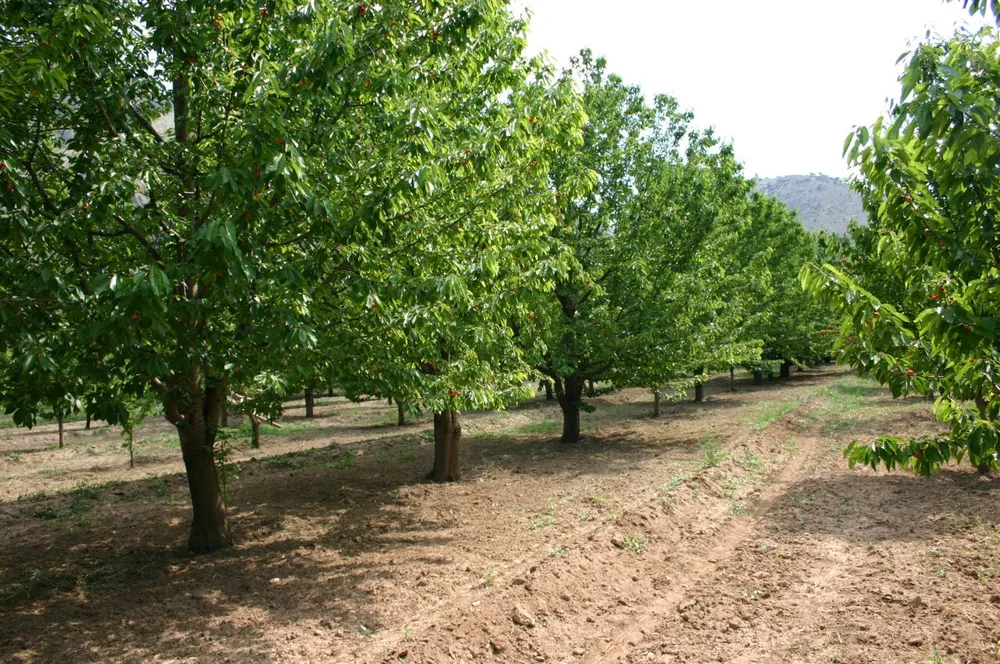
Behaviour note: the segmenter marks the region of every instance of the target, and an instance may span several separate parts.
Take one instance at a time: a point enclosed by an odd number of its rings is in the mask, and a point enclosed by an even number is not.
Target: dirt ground
[[[396,429],[394,407],[323,398],[314,421],[292,408],[282,430],[268,430],[261,450],[247,450],[237,434],[228,481],[236,548],[196,558],[185,553],[189,508],[179,451],[167,424],[152,420],[142,433],[131,470],[118,431],[70,423],[65,450],[54,449],[54,428],[0,429],[0,662],[554,662],[935,662],[1000,663],[1000,483],[957,466],[929,479],[848,468],[841,450],[853,438],[938,430],[926,403],[916,399],[895,401],[872,384],[827,367],[755,388],[743,379],[732,394],[724,377],[708,384],[706,402],[670,404],[653,420],[649,392],[632,390],[596,398],[597,412],[585,416],[585,442],[571,447],[558,444],[558,407],[542,398],[506,412],[464,416],[463,482],[440,486],[422,482],[433,456],[428,419]]]

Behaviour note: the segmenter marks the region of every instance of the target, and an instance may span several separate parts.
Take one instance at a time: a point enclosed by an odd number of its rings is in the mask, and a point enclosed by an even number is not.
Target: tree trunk
[[[699,382],[695,384],[694,393],[694,403],[701,403],[704,399],[704,382]],[[704,368],[700,368],[696,371],[696,375],[700,377],[704,375]]]
[[[588,379],[587,384],[587,393],[588,397],[593,397],[595,393],[594,381]]]
[[[252,449],[260,449],[260,420],[255,416],[251,414],[250,419],[252,434]]]
[[[556,379],[554,384],[555,390],[563,415],[563,424],[561,442],[571,444],[579,442],[580,438],[580,403],[585,383],[583,378],[575,375],[560,379]]]
[[[448,410],[442,412],[434,414],[434,439],[435,443],[434,456],[434,465],[427,478],[438,483],[460,481],[460,450],[461,428],[458,411]]]
[[[543,381],[545,393],[545,397],[547,401],[554,400],[553,388],[552,381],[548,380]]]
[[[130,469],[134,467],[134,452],[133,447],[134,443],[133,439],[133,435],[130,430],[128,437],[128,449],[129,453]]]
[[[654,400],[653,416],[658,418],[660,415],[660,410],[661,396],[660,392],[658,388],[652,389]]]
[[[228,415],[228,409],[224,406],[221,411],[220,420],[220,426],[224,428],[229,428]]]
[[[793,363],[786,361],[781,364],[780,370],[780,378],[785,379],[790,379],[790,370]]]
[[[193,508],[193,517],[188,546],[193,553],[206,553],[232,546],[232,539],[213,452],[214,441],[203,421],[200,427],[196,421],[191,427],[186,426],[178,428]]]
[[[327,397],[329,398],[333,398],[334,396],[334,389],[332,383],[328,383],[327,388]]]
[[[91,415],[89,413],[86,415],[86,419],[85,430],[90,430],[92,421],[91,419]]]
[[[763,373],[759,370],[753,370],[753,385],[763,385]]]
[[[397,426],[401,427],[406,424],[406,420],[404,407],[402,402],[397,399],[396,403],[397,409]]]
[[[735,378],[735,374],[734,367],[730,366],[730,392],[736,392]]]
[[[313,385],[309,385],[305,391],[305,418],[315,418],[315,397]]]
[[[61,450],[64,446],[64,418],[61,412],[57,413],[58,431],[58,446]]]
[[[203,387],[201,368],[195,364],[187,373],[161,389],[164,395],[164,416],[177,428],[192,502],[193,515],[188,546],[193,553],[205,553],[232,546],[232,538],[215,460],[214,447],[226,386],[225,378],[217,382],[207,378]]]

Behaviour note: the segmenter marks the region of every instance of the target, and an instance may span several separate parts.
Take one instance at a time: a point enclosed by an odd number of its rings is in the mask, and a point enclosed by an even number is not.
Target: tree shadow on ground
[[[1000,512],[995,508],[1000,500],[1000,478],[983,477],[970,470],[954,468],[943,470],[928,479],[902,473],[877,475],[865,468],[829,477],[811,477],[797,482],[763,506],[762,527],[764,531],[783,534],[806,533],[812,536],[827,536],[855,543],[886,541],[925,541],[954,532],[957,527],[968,524],[969,519],[977,519],[988,526],[1000,525]]]
[[[468,580],[455,572],[456,561],[448,553],[461,547],[461,497],[492,474],[598,478],[620,474],[657,459],[696,460],[700,452],[697,437],[671,433],[667,421],[654,440],[626,431],[599,433],[574,446],[561,445],[552,436],[498,436],[467,441],[463,446],[468,483],[435,487],[422,482],[432,462],[432,446],[412,430],[401,435],[369,439],[348,446],[337,444],[240,463],[239,480],[233,480],[231,509],[236,548],[194,558],[184,552],[190,514],[184,475],[176,474],[0,505],[0,661],[148,661],[153,658],[243,662],[281,660],[281,652],[295,653],[302,629],[314,629],[314,642],[326,643],[329,651],[298,653],[299,658],[317,660],[348,655],[373,634],[403,626],[379,624],[378,601],[387,591],[409,606],[429,606]],[[607,404],[622,418],[646,404]],[[675,404],[672,409],[730,407],[721,403]],[[424,577],[405,576],[419,562]],[[801,384],[825,379],[821,376],[789,381]],[[405,556],[412,566],[396,565]]]

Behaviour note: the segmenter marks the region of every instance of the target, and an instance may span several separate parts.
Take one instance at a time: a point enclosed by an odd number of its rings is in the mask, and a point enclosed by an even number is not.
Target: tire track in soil
[[[734,499],[742,498],[757,504],[768,500],[801,475],[808,453],[800,449],[794,454],[779,452],[775,433],[789,431],[788,422],[812,408],[821,397],[814,395],[763,431],[743,435],[728,445],[729,458],[717,466],[704,469],[670,493],[668,500],[649,497],[648,486],[636,491],[642,497],[623,506],[618,522],[577,527],[557,541],[568,552],[558,557],[542,554],[511,568],[512,585],[502,588],[473,587],[458,591],[431,609],[400,622],[425,636],[416,640],[384,639],[366,650],[372,660],[433,663],[478,661],[523,662],[621,662],[630,650],[649,635],[664,616],[675,613],[696,580],[710,575],[734,555],[740,543],[750,539],[755,520],[728,514]],[[772,457],[773,474],[761,485],[752,484],[754,474],[737,464],[738,451]],[[623,533],[643,538],[648,546],[636,555],[622,546]],[[734,480],[737,485],[745,480],[743,495],[731,494],[723,485]]]
[[[634,614],[628,616],[628,624],[598,648],[579,660],[585,664],[597,664],[623,661],[665,617],[676,615],[688,599],[691,587],[716,576],[717,572],[739,555],[742,544],[754,539],[759,523],[773,507],[774,498],[782,494],[793,484],[804,476],[807,461],[812,450],[800,444],[798,450],[754,499],[759,505],[768,505],[753,518],[740,517],[727,519],[725,525],[707,538],[679,542],[679,550],[674,555],[667,553],[664,559],[672,569],[679,570],[671,578],[670,589],[655,598]],[[788,430],[788,422],[811,409],[821,397],[814,397],[789,413],[760,433],[750,438],[748,444],[760,448],[765,441],[775,438],[776,432]],[[796,441],[801,443],[805,437],[798,435]],[[815,439],[809,437],[804,439],[815,443]]]

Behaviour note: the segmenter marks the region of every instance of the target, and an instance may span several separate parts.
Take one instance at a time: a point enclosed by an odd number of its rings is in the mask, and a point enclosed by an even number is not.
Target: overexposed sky
[[[958,25],[983,25],[982,19],[971,20],[958,1],[948,4],[935,0],[519,0],[532,11],[529,39],[529,52],[547,51],[561,66],[584,46],[607,58],[610,69],[643,88],[648,96],[664,92],[677,98],[683,108],[694,110],[697,126],[714,126],[720,135],[731,140],[749,175],[764,177],[792,174],[823,173],[842,177],[849,171],[841,155],[844,140],[855,124],[870,124],[888,108],[887,99],[899,96],[897,60],[914,38],[922,38],[928,29],[950,36]]]

